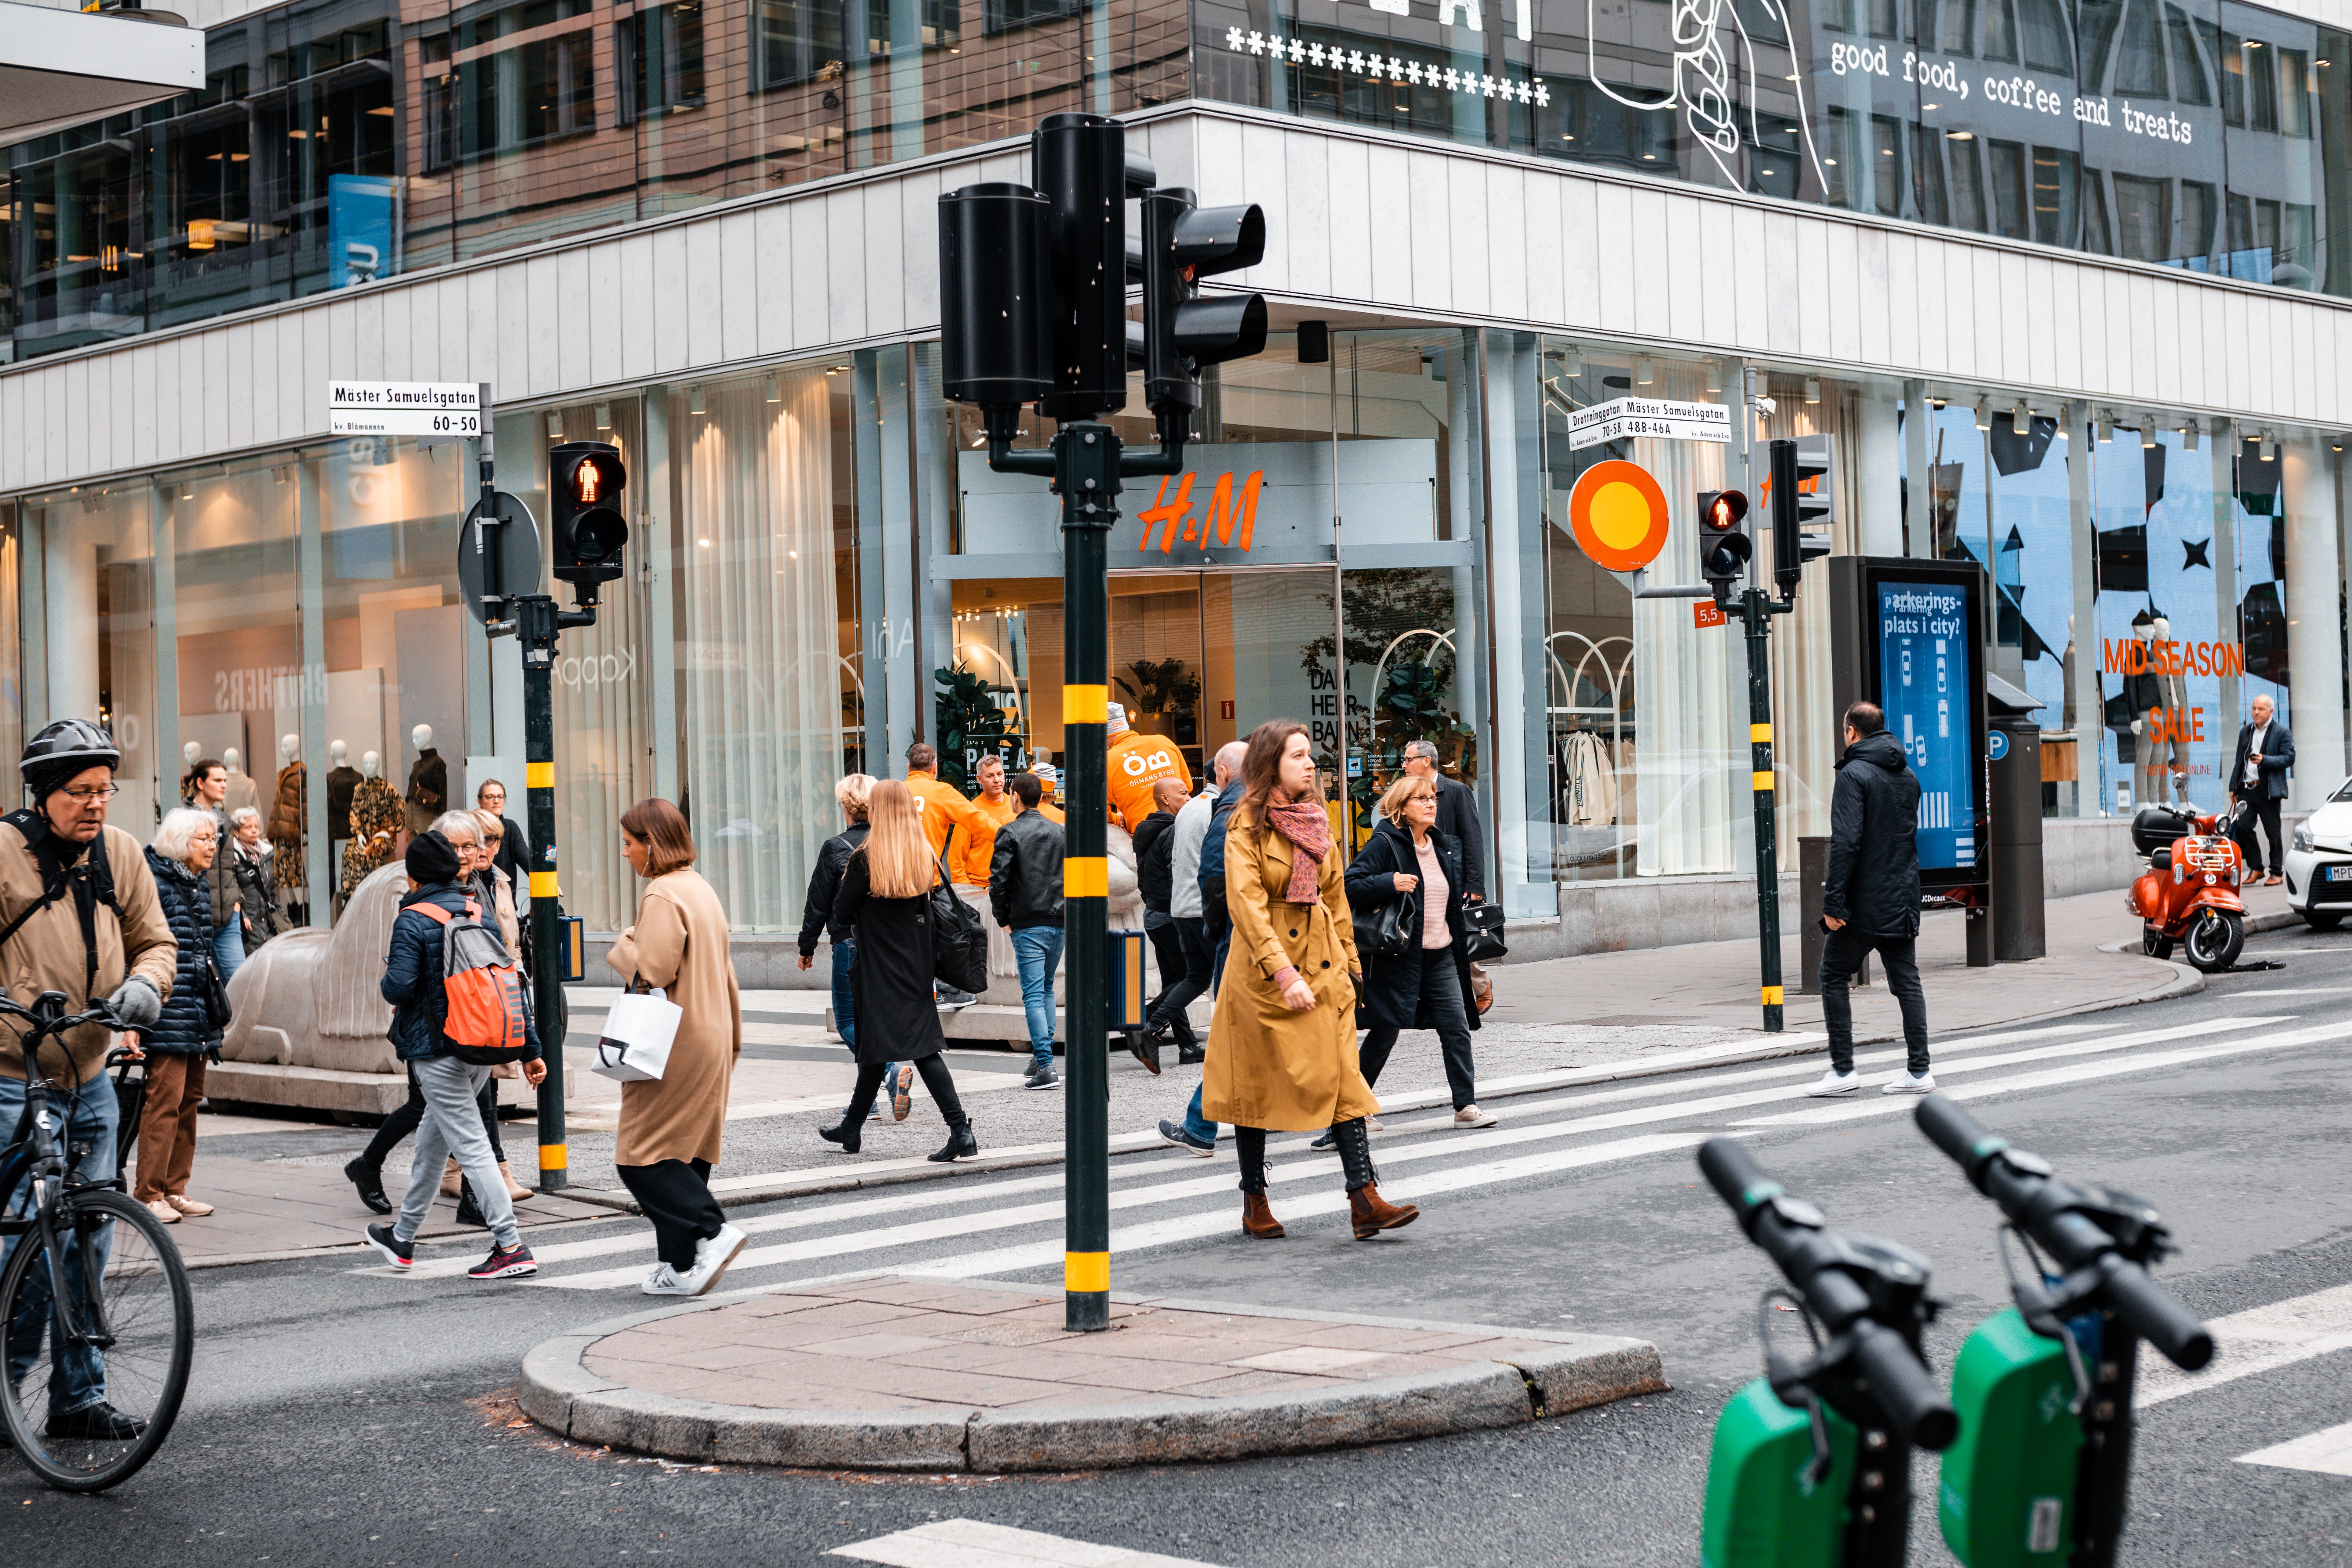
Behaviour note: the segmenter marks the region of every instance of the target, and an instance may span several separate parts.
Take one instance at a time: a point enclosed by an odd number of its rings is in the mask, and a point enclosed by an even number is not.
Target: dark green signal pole
[[[1794,611],[1793,599],[1774,600],[1765,589],[1752,585],[1739,595],[1739,609],[1746,634],[1750,714],[1749,731],[1757,889],[1759,914],[1760,995],[1764,1031],[1781,1032],[1784,1021],[1777,858],[1777,824],[1769,637],[1771,616]]]

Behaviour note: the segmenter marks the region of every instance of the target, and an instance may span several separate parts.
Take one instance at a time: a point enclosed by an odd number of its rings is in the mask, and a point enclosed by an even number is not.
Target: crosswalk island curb
[[[523,1359],[518,1403],[537,1423],[570,1439],[684,1461],[850,1470],[992,1474],[1109,1468],[1148,1464],[1224,1461],[1439,1436],[1519,1425],[1668,1387],[1655,1346],[1627,1338],[1445,1324],[1455,1331],[1537,1342],[1512,1357],[1302,1392],[1282,1391],[1214,1398],[1148,1398],[1117,1403],[947,1412],[784,1410],[714,1403],[638,1390],[589,1370],[583,1359],[600,1341],[643,1323],[719,1310],[720,1303],[695,1303],[653,1310],[575,1330],[536,1345]],[[1400,1326],[1400,1321],[1318,1312],[1298,1315],[1333,1323]],[[1271,1309],[1187,1301],[1185,1307],[1274,1317]]]

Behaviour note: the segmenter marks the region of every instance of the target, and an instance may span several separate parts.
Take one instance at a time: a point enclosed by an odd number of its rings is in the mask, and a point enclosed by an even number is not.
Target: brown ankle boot
[[[1391,1205],[1381,1197],[1375,1185],[1368,1184],[1349,1193],[1350,1213],[1356,1237],[1360,1239],[1370,1238],[1381,1230],[1402,1227],[1418,1217],[1418,1208],[1412,1205]]]
[[[1244,1193],[1244,1228],[1245,1236],[1259,1239],[1276,1239],[1286,1237],[1286,1229],[1272,1214],[1265,1195],[1262,1193]]]

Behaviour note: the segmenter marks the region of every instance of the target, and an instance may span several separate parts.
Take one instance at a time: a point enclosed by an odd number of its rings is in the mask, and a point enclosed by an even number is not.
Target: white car
[[[2347,780],[2304,822],[2294,828],[2286,856],[2284,872],[2289,904],[2308,925],[2316,930],[2335,930],[2352,910],[2352,780]]]

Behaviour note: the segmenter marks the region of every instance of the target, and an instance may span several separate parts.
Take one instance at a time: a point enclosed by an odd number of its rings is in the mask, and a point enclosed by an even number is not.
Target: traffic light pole
[[[1781,1032],[1784,1020],[1778,880],[1776,801],[1769,640],[1771,616],[1794,610],[1792,601],[1774,601],[1763,588],[1749,587],[1740,595],[1739,606],[1746,632],[1750,711],[1751,779],[1754,818],[1756,874],[1759,913],[1760,996],[1764,1031]]]
[[[541,1033],[545,1074],[537,1091],[537,1131],[541,1191],[557,1191],[568,1186],[568,1137],[565,1116],[563,1037],[565,1026],[557,864],[551,673],[560,633],[564,628],[594,624],[594,609],[560,610],[552,596],[534,595],[511,599],[514,619],[491,625],[491,635],[517,635],[522,647],[530,910],[532,1014]]]

